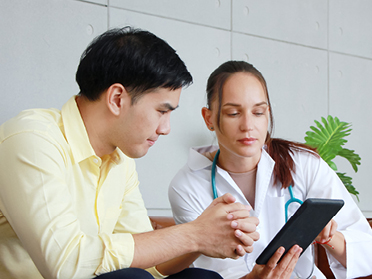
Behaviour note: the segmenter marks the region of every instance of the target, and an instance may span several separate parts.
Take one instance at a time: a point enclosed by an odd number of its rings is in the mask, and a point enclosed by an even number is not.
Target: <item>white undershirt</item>
[[[241,173],[237,173],[229,172],[230,175],[237,185],[242,191],[244,195],[254,210],[255,200],[255,193],[256,177],[257,167],[252,170],[247,172]]]
[[[228,172],[237,185],[239,187],[253,209],[254,209],[255,199],[255,191],[256,179],[257,167],[247,172],[241,173]],[[210,151],[203,154],[203,155],[213,162],[213,158],[214,159]]]

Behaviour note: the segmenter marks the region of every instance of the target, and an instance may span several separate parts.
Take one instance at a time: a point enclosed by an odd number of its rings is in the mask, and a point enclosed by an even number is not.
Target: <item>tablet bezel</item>
[[[306,249],[315,239],[318,235],[328,223],[337,213],[341,209],[344,204],[344,200],[336,199],[307,198],[295,213],[281,229],[262,252],[256,260],[256,264],[266,264],[267,262],[277,250],[281,246],[285,248],[285,252],[282,257],[287,253],[290,248],[296,244],[300,246],[303,250],[302,254]]]

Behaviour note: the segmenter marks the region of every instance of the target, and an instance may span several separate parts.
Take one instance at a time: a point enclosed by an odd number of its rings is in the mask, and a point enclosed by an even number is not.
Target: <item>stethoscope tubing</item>
[[[211,172],[211,181],[213,196],[214,199],[218,198],[218,193],[217,193],[215,177],[216,175],[216,169],[218,158],[220,153],[220,149],[218,149],[213,160]],[[296,203],[303,204],[303,201],[300,200],[294,197],[292,185],[291,184],[288,188],[290,194],[290,198],[285,204],[285,222],[289,221],[288,220],[288,208],[291,203]],[[314,268],[314,261],[313,264],[312,270],[308,278],[310,278],[313,272]],[[313,262],[314,260],[314,248],[313,250]]]
[[[213,160],[211,172],[211,181],[213,196],[214,199],[218,198],[218,195],[216,187],[216,182],[215,180],[217,163],[220,152],[220,149],[218,149]],[[291,203],[297,203],[301,205],[304,203],[300,200],[294,197],[292,185],[291,184],[288,188],[290,195],[290,199],[286,202],[285,207],[285,220],[287,223],[288,219],[288,208]]]
[[[214,199],[218,198],[218,196],[216,186],[215,179],[216,171],[216,167],[218,159],[220,153],[220,149],[218,149],[216,154],[215,155],[212,165],[211,174],[211,182],[212,186],[213,196]]]

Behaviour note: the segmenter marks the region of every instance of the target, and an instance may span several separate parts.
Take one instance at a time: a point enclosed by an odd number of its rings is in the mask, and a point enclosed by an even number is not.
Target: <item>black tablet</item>
[[[285,254],[290,248],[296,244],[303,248],[303,252],[311,244],[322,230],[341,208],[344,204],[344,200],[328,199],[310,198],[305,200],[301,206],[276,235],[256,260],[256,264],[266,264],[279,247],[285,247]]]

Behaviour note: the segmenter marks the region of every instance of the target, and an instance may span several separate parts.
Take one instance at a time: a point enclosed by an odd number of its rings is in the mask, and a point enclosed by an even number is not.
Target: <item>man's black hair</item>
[[[167,43],[150,32],[129,27],[125,27],[120,29],[112,29],[95,38],[82,55],[80,61],[76,74],[76,80],[80,89],[80,95],[84,96],[93,101],[99,99],[101,94],[113,84],[118,83],[122,84],[130,94],[133,103],[149,90],[159,88],[168,88],[173,90],[190,85],[192,82],[192,76],[188,71],[184,63],[179,57],[174,49]]]

